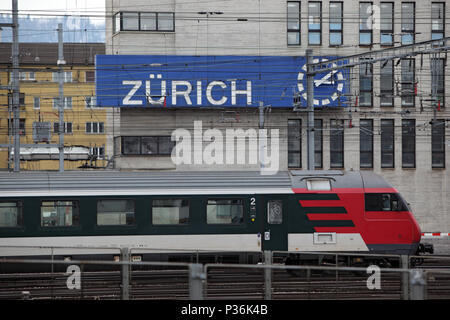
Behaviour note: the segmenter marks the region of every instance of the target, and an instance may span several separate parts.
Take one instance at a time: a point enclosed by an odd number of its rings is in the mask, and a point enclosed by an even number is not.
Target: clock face
[[[325,73],[316,74],[314,80],[314,106],[320,107],[333,106],[340,106],[339,96],[344,93],[344,77],[341,71],[337,70],[333,70]],[[297,86],[301,97],[305,104],[307,99],[306,84],[307,79],[306,74],[308,65],[304,64],[299,73],[297,78],[298,82]],[[319,59],[315,58],[312,63],[316,63],[328,61],[328,59],[324,58]],[[337,65],[333,63],[332,66],[336,67]]]

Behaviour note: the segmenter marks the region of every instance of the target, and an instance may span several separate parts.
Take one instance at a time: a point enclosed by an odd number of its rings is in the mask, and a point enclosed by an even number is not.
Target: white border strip
[[[421,234],[422,238],[429,239],[441,238],[450,237],[450,233],[434,232],[432,233],[423,233]]]
[[[281,194],[294,193],[291,188],[280,188],[274,189],[266,188],[244,189],[238,189],[234,188],[226,189],[209,189],[138,189],[122,190],[124,189],[112,190],[84,189],[70,190],[72,189],[60,190],[21,191],[10,191],[2,192],[0,198],[5,197],[29,197],[38,196],[42,197],[63,196],[121,196],[144,195],[228,195],[251,194]]]

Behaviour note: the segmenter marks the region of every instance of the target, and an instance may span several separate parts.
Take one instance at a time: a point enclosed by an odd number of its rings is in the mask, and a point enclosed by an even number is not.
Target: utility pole
[[[58,75],[59,77],[59,172],[64,172],[64,134],[65,130],[64,121],[64,94],[63,90],[64,84],[64,76],[63,67],[66,63],[64,59],[63,50],[63,32],[62,23],[58,23],[58,57],[57,64],[59,67]]]
[[[18,5],[17,0],[12,0],[12,33],[13,37],[12,50],[12,65],[13,69],[12,76],[12,98],[13,120],[14,149],[14,172],[20,172],[20,127],[20,98],[19,75],[19,54],[18,15]]]
[[[311,48],[306,50],[307,68],[307,111],[308,115],[307,128],[307,139],[308,161],[308,170],[315,170],[315,151],[314,128],[314,75],[312,71],[311,65],[313,64],[313,57]]]

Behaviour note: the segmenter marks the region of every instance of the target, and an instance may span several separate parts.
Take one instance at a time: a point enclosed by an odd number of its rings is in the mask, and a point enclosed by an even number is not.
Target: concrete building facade
[[[173,0],[164,2],[143,0],[106,0],[106,54],[114,55],[213,56],[279,56],[288,57],[305,56],[306,49],[312,49],[315,57],[343,56],[437,39],[448,36],[446,22],[450,15],[450,1],[327,1],[265,1],[261,0],[199,1]],[[371,170],[382,175],[401,192],[410,204],[424,232],[450,231],[450,177],[448,169],[450,165],[449,110],[445,77],[449,70],[445,54],[440,54],[433,63],[428,55],[355,67],[348,71],[348,94],[342,107],[315,108],[315,162],[317,169]],[[199,129],[203,135],[198,143],[205,149],[214,139],[204,133],[210,129],[217,130],[225,136],[228,129],[260,129],[260,113],[257,107],[241,105],[232,107],[178,108],[172,107],[108,108],[107,152],[114,157],[114,167],[123,170],[150,169],[179,170],[260,170],[260,163],[248,162],[250,150],[259,150],[260,145],[248,143],[246,150],[240,150],[233,140],[235,156],[245,151],[247,160],[243,163],[220,164],[201,161],[175,164],[169,152],[158,152],[151,154],[129,151],[128,144],[142,144],[144,137],[155,137],[160,148],[165,150],[171,146],[168,139],[176,129],[185,129],[193,135]],[[264,108],[264,129],[278,129],[279,135],[278,158],[279,170],[307,169],[307,108],[295,108]],[[268,155],[272,150],[270,133],[264,144]],[[438,70],[435,79],[431,75],[432,67]],[[326,80],[323,75],[318,78],[319,84]]]

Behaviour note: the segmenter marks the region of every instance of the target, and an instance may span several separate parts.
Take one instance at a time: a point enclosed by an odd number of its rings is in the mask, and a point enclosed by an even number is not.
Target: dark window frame
[[[211,198],[210,197],[206,199],[205,212],[205,222],[207,225],[226,226],[241,226],[245,224],[246,208],[245,199],[241,198],[242,197],[230,198],[221,198],[223,197]],[[242,207],[241,213],[241,221],[237,222],[226,223],[208,222],[208,213],[207,208],[209,204],[208,203],[210,200],[215,201],[225,201],[229,200],[234,201],[238,200],[242,203],[238,204]]]
[[[125,156],[137,156],[135,155],[142,156],[171,156],[172,151],[175,146],[175,142],[170,140],[172,144],[171,152],[168,153],[160,152],[161,145],[161,141],[160,140],[169,138],[171,140],[171,136],[121,136],[121,154]],[[145,138],[156,138],[157,140],[157,152],[153,154],[145,153],[143,153],[142,148],[142,139]],[[125,144],[123,140],[127,138],[136,138],[138,139],[139,151],[136,153],[128,153],[124,152],[124,146]]]
[[[344,41],[343,25],[344,21],[343,15],[344,7],[344,2],[342,1],[330,1],[330,6],[329,11],[330,9],[329,16],[330,14],[329,29],[329,46],[334,47],[338,46],[342,46]],[[331,18],[331,4],[338,5],[340,6],[341,13],[340,20],[340,29],[335,29],[331,27],[332,23]],[[339,44],[332,44],[331,41],[331,35],[333,34],[340,34],[340,40],[341,40]]]
[[[297,46],[301,45],[301,1],[288,1],[287,4],[287,23],[286,27],[287,31],[286,37],[287,45],[290,46]],[[290,29],[289,26],[289,21],[293,18],[290,18],[289,11],[289,5],[290,3],[294,4],[298,4],[298,26],[299,26],[298,30],[296,29]],[[289,43],[289,36],[290,32],[291,34],[295,33],[298,34],[298,39],[299,39],[298,43]]]
[[[373,16],[373,2],[364,1],[360,1],[359,4],[359,46],[372,46],[373,44],[373,19],[370,29],[360,28],[363,24],[362,19],[362,14],[361,7],[363,4],[370,5],[371,10],[371,14],[367,17]],[[368,43],[361,43],[361,35],[363,35],[364,34],[369,34],[370,36],[370,42]],[[367,24],[367,20],[363,23]],[[363,13],[366,14],[368,13]]]
[[[360,168],[373,168],[374,164],[374,149],[373,126],[373,119],[360,119]],[[363,163],[363,155],[370,155],[370,163]],[[368,143],[369,148],[363,148],[363,141]],[[362,122],[365,122],[364,127]],[[368,138],[365,140],[362,138]]]
[[[381,168],[395,168],[395,119],[381,119],[380,121],[381,137],[381,141],[380,146],[381,150],[380,154],[381,158]],[[382,160],[387,156],[391,156],[392,160],[387,164],[387,162]],[[385,145],[392,145],[392,150],[387,149]]]
[[[431,5],[431,27],[432,41],[433,39],[437,39],[444,38],[445,36],[445,15],[446,17],[445,11],[446,9],[445,2],[432,2]],[[435,5],[442,5],[442,7],[443,17],[439,17],[437,18],[433,17],[433,13],[435,13],[435,11],[433,11],[433,6]],[[433,20],[436,19],[442,19],[442,29],[433,29]],[[436,35],[441,35],[440,37],[436,38],[433,36]],[[441,12],[441,10],[438,11]]]
[[[322,44],[322,28],[323,30],[322,23],[322,2],[320,1],[308,1],[308,45],[313,46],[321,46]],[[319,29],[311,29],[310,19],[310,4],[318,4],[319,6]],[[310,35],[312,34],[318,34],[320,39],[319,43],[311,43],[310,38],[311,40]],[[312,24],[315,25],[315,23]]]
[[[96,213],[95,217],[96,217],[95,227],[98,228],[132,228],[137,226],[137,222],[136,203],[136,199],[132,198],[97,198],[96,201]],[[133,204],[133,215],[132,220],[130,224],[127,223],[123,224],[98,224],[98,213],[99,215],[98,205],[100,201],[131,201]],[[127,217],[125,217],[125,221],[127,222]]]
[[[380,28],[381,26],[380,35],[380,45],[383,46],[394,46],[394,29],[395,3],[393,2],[380,2]],[[381,9],[383,5],[391,5],[391,14],[390,18],[391,22],[391,28],[389,29],[382,29],[383,25],[382,20],[386,19],[388,18],[383,18]],[[383,42],[382,40],[382,36],[388,34],[390,34],[391,40],[390,42]]]
[[[80,226],[80,205],[79,200],[67,199],[55,199],[51,198],[53,199],[45,199],[40,201],[40,228],[46,229],[63,228],[75,228]],[[71,225],[57,225],[53,226],[49,225],[43,225],[43,215],[42,208],[46,208],[44,207],[71,207],[72,209],[72,218]],[[72,206],[66,205],[58,205],[56,204],[61,202],[72,202]],[[43,203],[45,202],[52,202],[55,204],[52,206],[44,206]]]
[[[315,119],[314,122],[314,139],[315,143],[314,147],[315,159],[315,168],[319,168],[319,169],[323,168],[323,120],[321,119]]]
[[[393,60],[389,60],[380,64],[380,107],[394,107],[394,65]],[[389,76],[390,74],[389,81],[391,82],[391,86],[387,86],[390,88],[388,89],[382,89],[383,83],[384,85],[387,81],[387,76]],[[391,72],[387,72],[383,73],[383,70],[388,70]],[[383,100],[385,99],[389,99],[389,103],[386,103],[387,100]]]
[[[175,32],[175,12],[150,12],[128,11],[121,11],[113,14],[113,30],[115,34],[122,31],[128,31],[149,32]],[[123,24],[124,17],[123,16],[124,14],[128,13],[132,14],[135,13],[137,14],[138,24],[137,29],[124,29]],[[143,29],[141,26],[141,14],[155,14],[155,29]],[[160,29],[159,24],[159,14],[168,14],[172,15],[172,29]],[[117,28],[117,21],[119,21],[119,28]]]
[[[416,7],[415,2],[402,2],[401,5],[401,44],[404,45],[414,44],[415,42],[416,20]],[[404,25],[404,20],[409,19],[409,17],[404,17],[405,12],[404,14],[403,6],[406,5],[412,5],[413,14],[412,21],[412,30],[407,30]],[[412,43],[404,43],[404,37],[410,35],[408,36],[412,36]],[[405,23],[408,24],[409,26],[409,23]]]
[[[431,153],[432,161],[431,161],[433,169],[442,169],[446,168],[446,145],[445,141],[446,121],[445,119],[438,119],[432,122],[431,146],[432,151]],[[436,159],[442,159],[439,163]]]
[[[402,119],[402,168],[416,168],[416,124],[415,119]],[[413,161],[411,162],[406,160],[412,156]]]
[[[302,168],[302,120],[300,119],[288,119],[288,167],[291,168]],[[297,141],[299,141],[299,150],[293,150],[289,148],[291,139],[292,138],[290,132],[291,127],[290,122],[294,122],[294,121],[297,123],[296,128],[298,127],[298,132],[296,132],[297,136],[296,137]],[[298,154],[299,156],[299,160],[298,165],[293,165],[289,162],[290,156],[290,154]]]
[[[344,168],[345,163],[344,154],[345,147],[344,142],[344,119],[330,119],[330,168]],[[337,165],[336,158],[339,154],[342,160]],[[333,164],[333,157],[335,162]]]
[[[416,95],[415,91],[416,89],[416,85],[415,81],[416,77],[415,68],[415,58],[402,58],[401,61],[401,106],[407,108],[413,108],[417,105],[415,101]],[[405,81],[404,77],[406,73],[405,68],[407,68],[409,73],[411,73],[410,77],[412,78],[412,82],[410,81]],[[404,99],[405,97],[412,100],[411,103]]]
[[[4,226],[0,226],[0,229],[19,229],[24,227],[23,210],[23,202],[20,200],[1,200],[0,203],[13,203],[17,204],[13,207],[17,208],[17,218],[16,225]],[[13,206],[9,206],[7,207],[11,207]],[[3,207],[4,208],[7,206]]]
[[[374,78],[373,74],[374,68],[373,64],[369,60],[367,63],[359,65],[359,107],[373,107]],[[366,89],[361,87],[362,80],[363,80],[370,82],[370,89]],[[369,103],[365,102],[365,101],[362,94],[367,94],[371,97]]]
[[[172,197],[170,198],[155,198],[151,200],[151,225],[160,227],[161,226],[186,226],[190,224],[190,214],[191,204],[189,199],[188,198],[178,197]],[[155,223],[154,218],[154,207],[155,209],[154,201],[167,201],[169,200],[181,200],[183,205],[184,200],[185,201],[187,202],[188,214],[187,219],[185,222],[173,223]],[[182,206],[178,208],[182,208],[184,206]],[[179,216],[179,220],[180,222],[180,218]]]

